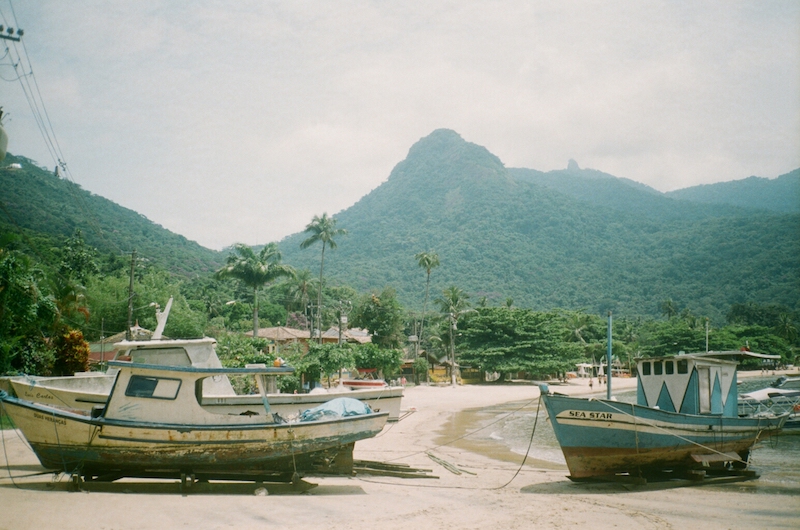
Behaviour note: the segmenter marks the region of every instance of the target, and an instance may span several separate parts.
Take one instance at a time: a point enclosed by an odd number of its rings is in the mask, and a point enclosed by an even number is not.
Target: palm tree
[[[416,344],[416,355],[419,356],[419,344],[421,344],[424,327],[424,322],[429,296],[429,288],[431,271],[440,265],[438,254],[429,250],[428,252],[421,252],[415,255],[418,265],[426,270],[426,283],[425,298],[423,308],[422,317],[419,330],[419,335]],[[428,375],[426,371],[426,383],[428,380]]]
[[[660,307],[662,315],[666,316],[669,321],[678,314],[678,310],[676,305],[672,299],[669,298],[661,302]]]
[[[269,243],[257,254],[247,245],[239,243],[234,246],[235,254],[231,254],[227,259],[226,265],[217,271],[215,276],[219,279],[233,278],[238,280],[248,287],[253,289],[254,302],[253,325],[253,338],[258,337],[258,291],[260,287],[280,277],[292,277],[295,273],[291,266],[280,263],[282,257],[276,243]]]
[[[300,311],[306,310],[309,299],[309,294],[315,287],[316,280],[311,277],[311,272],[307,269],[297,271],[296,276],[289,281],[287,293],[289,297],[289,302],[296,308],[300,307]]]
[[[462,290],[455,286],[451,286],[443,291],[443,295],[434,301],[439,308],[445,318],[449,319],[450,348],[451,374],[451,385],[456,387],[455,357],[454,332],[457,327],[458,319],[467,312],[474,311],[470,307],[468,300],[469,296]]]
[[[312,235],[301,243],[301,248],[305,249],[317,242],[322,241],[322,246],[319,281],[318,289],[317,312],[317,323],[320,329],[319,340],[321,344],[322,339],[321,332],[321,296],[324,262],[324,254],[326,245],[335,250],[336,244],[334,238],[340,235],[347,235],[347,230],[340,228],[336,229],[336,219],[332,217],[328,217],[326,212],[320,217],[315,215],[311,222],[306,226],[305,231]]]

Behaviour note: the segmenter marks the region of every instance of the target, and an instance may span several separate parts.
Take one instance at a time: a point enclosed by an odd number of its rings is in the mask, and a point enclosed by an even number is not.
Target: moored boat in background
[[[779,416],[785,414],[789,415],[782,432],[784,434],[800,434],[800,376],[781,376],[768,387],[741,394],[738,401],[739,415],[744,416],[760,417]]]

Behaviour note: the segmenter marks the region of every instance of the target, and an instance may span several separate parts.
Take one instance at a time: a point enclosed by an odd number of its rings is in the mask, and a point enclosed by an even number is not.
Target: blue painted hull
[[[767,418],[742,418],[717,415],[699,415],[676,413],[612,400],[579,398],[543,393],[542,398],[573,479],[606,477],[618,474],[643,475],[653,472],[685,470],[713,463],[721,465],[730,462],[739,467],[745,467],[749,451],[758,440],[781,429],[786,420],[786,416]]]

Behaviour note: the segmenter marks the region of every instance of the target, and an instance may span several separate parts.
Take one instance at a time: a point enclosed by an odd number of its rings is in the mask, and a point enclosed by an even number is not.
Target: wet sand
[[[428,470],[438,478],[410,479],[376,476],[309,478],[317,487],[300,494],[285,486],[268,486],[262,490],[252,483],[221,483],[201,484],[189,494],[181,494],[176,481],[146,481],[129,479],[109,484],[91,484],[81,492],[74,492],[65,476],[53,481],[53,475],[30,475],[41,470],[37,460],[14,431],[4,431],[0,456],[0,530],[32,528],[84,529],[209,528],[320,528],[331,529],[416,527],[444,529],[535,528],[697,528],[800,528],[800,505],[796,491],[759,490],[758,480],[728,484],[681,487],[666,483],[641,486],[575,484],[568,480],[566,466],[530,459],[521,467],[523,457],[486,438],[486,432],[468,436],[490,418],[536,402],[539,390],[531,384],[447,387],[422,386],[407,388],[403,406],[409,412],[401,421],[389,425],[376,438],[356,443],[356,459],[390,461]],[[586,381],[572,381],[557,391],[570,394],[588,393]],[[613,389],[635,388],[635,380],[614,380]],[[427,452],[460,471],[457,475],[429,457]],[[595,379],[594,393],[604,395],[598,387]]]

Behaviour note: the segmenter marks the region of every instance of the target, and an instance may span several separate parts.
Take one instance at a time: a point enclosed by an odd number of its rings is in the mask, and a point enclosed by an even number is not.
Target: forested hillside
[[[722,205],[732,205],[778,212],[783,213],[800,213],[800,168],[771,180],[753,176],[741,180],[696,186],[667,193],[669,197],[700,203]]]
[[[721,321],[731,304],[739,302],[776,303],[796,308],[800,293],[798,275],[800,260],[800,216],[735,207],[722,208],[675,199],[638,184],[576,167],[560,172],[543,173],[530,170],[507,170],[497,157],[448,130],[438,130],[411,147],[407,158],[395,167],[388,180],[350,208],[335,215],[339,225],[350,233],[338,239],[338,249],[326,255],[326,278],[364,290],[395,286],[402,301],[411,306],[421,305],[426,274],[413,259],[417,252],[434,250],[442,262],[430,278],[433,293],[454,284],[471,294],[475,302],[484,297],[494,306],[512,298],[514,305],[539,309],[557,307],[602,312],[609,308],[622,315],[659,315],[661,302],[670,298],[679,306]],[[319,265],[319,250],[301,250],[302,232],[279,242],[286,262],[313,270]]]
[[[755,179],[687,189],[688,201],[629,180],[570,164],[567,169],[547,172],[507,167],[484,147],[467,142],[451,130],[437,130],[411,147],[407,157],[395,167],[387,181],[347,209],[334,215],[349,235],[337,238],[338,248],[326,254],[325,277],[328,285],[348,285],[360,292],[393,287],[408,310],[421,310],[426,275],[413,256],[422,251],[436,251],[442,264],[431,275],[432,297],[453,284],[471,295],[473,303],[506,304],[543,310],[556,307],[602,313],[609,308],[621,315],[660,316],[660,304],[669,298],[678,306],[721,322],[732,303],[782,304],[797,310],[800,297],[800,214],[761,197],[791,197],[800,190],[800,170],[773,180]],[[0,220],[1,231],[25,234],[16,240],[40,261],[52,261],[45,255],[80,228],[87,243],[104,255],[121,257],[135,248],[138,254],[171,273],[208,276],[222,264],[227,253],[214,252],[152,223],[143,216],[90,193],[21,157],[7,156],[6,163],[20,163],[22,169],[0,169],[3,211]],[[280,241],[284,262],[300,269],[319,270],[319,248],[299,249],[307,234],[299,232]],[[713,196],[724,205],[703,203],[698,194],[707,188],[720,191]]]
[[[100,253],[118,258],[135,250],[139,256],[175,274],[207,273],[219,267],[224,259],[223,254],[205,248],[152,222],[140,214],[84,190],[79,186],[39,167],[24,157],[8,155],[0,172],[0,186],[3,210],[0,214],[0,232],[26,235],[19,239],[21,245],[31,247],[27,250],[44,261],[50,261],[48,254],[52,248],[61,246],[66,238],[72,236],[77,228],[81,231],[86,243],[98,249]],[[19,164],[21,168],[12,168],[10,164]]]

